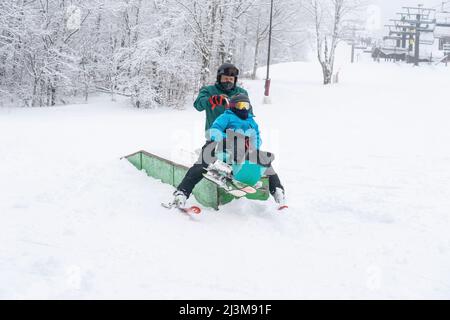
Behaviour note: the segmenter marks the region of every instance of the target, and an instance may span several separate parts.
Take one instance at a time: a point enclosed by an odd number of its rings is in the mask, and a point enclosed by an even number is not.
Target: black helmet
[[[249,97],[245,94],[241,93],[231,96],[229,105],[231,109],[237,109],[241,110],[244,109],[249,110],[251,109],[251,105]]]
[[[240,94],[233,95],[230,99],[230,104],[235,104],[239,102],[245,102],[250,103],[250,99],[249,98],[246,94],[242,93],[238,93]]]
[[[242,93],[234,95],[230,98],[230,103],[229,105],[231,109],[231,111],[243,120],[246,120],[249,116],[249,114],[252,114],[251,110],[252,108],[249,97],[245,94]]]
[[[222,88],[226,90],[232,89],[231,90],[235,88],[239,74],[239,69],[234,65],[230,63],[224,63],[218,68],[217,75],[217,82],[220,86],[221,84],[221,77],[222,75],[235,77],[234,85],[233,88]]]
[[[228,76],[232,76],[237,78],[239,75],[239,69],[234,65],[230,63],[223,63],[218,69],[217,74],[217,78],[220,83],[220,76],[224,75]]]

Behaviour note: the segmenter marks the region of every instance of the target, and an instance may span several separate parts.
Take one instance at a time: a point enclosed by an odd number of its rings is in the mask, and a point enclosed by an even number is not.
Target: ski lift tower
[[[445,60],[445,66],[448,66],[448,62],[450,57],[450,43],[447,43],[443,45],[444,52],[446,59],[445,57],[446,62]]]
[[[389,39],[397,40],[397,45],[401,44],[402,48],[405,48],[407,38],[409,38],[409,44],[414,46],[414,62],[415,66],[418,66],[420,61],[420,45],[423,44],[431,45],[430,41],[421,41],[421,33],[433,33],[436,25],[436,20],[434,16],[436,9],[424,8],[422,4],[416,7],[402,7],[403,11],[397,13],[400,17],[400,19],[390,19],[395,24],[391,25],[386,25],[389,29]]]
[[[360,42],[360,38],[358,34],[366,29],[362,27],[365,23],[361,20],[348,20],[344,25],[344,30],[343,35],[344,33],[342,40],[347,41],[345,42],[351,46],[351,63],[354,63],[355,59],[355,49],[361,49]]]

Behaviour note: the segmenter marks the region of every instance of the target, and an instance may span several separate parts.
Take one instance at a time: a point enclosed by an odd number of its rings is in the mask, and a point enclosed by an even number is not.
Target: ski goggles
[[[231,107],[236,109],[239,110],[249,110],[251,105],[250,104],[249,102],[245,102],[241,101],[242,102],[231,103]]]
[[[228,67],[230,68],[225,68],[221,73],[220,71],[220,75],[223,75],[237,77],[239,75],[239,71],[238,69],[233,67]]]

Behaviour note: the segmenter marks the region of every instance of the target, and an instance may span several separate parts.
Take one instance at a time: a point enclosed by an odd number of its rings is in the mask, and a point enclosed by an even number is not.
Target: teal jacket
[[[206,111],[206,116],[205,131],[208,131],[216,119],[227,110],[223,105],[217,106],[213,110],[209,100],[210,97],[216,95],[226,95],[229,97],[241,93],[248,95],[247,91],[241,87],[237,87],[230,92],[226,93],[225,91],[221,90],[220,86],[216,83],[215,85],[206,86],[201,89],[197,98],[194,103],[194,108],[199,111]]]
[[[250,137],[254,146],[259,150],[262,143],[260,136],[259,128],[257,124],[254,120],[253,115],[249,114],[249,117],[245,120],[240,118],[231,110],[227,110],[215,120],[208,132],[211,140],[216,142],[220,141],[226,137],[226,130],[231,129],[246,136]]]

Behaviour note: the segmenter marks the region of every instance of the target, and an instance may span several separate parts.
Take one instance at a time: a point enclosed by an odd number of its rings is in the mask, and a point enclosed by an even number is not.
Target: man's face
[[[221,78],[221,83],[224,83],[229,82],[234,84],[235,79],[236,78],[232,76],[222,75]]]

